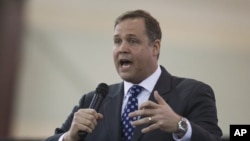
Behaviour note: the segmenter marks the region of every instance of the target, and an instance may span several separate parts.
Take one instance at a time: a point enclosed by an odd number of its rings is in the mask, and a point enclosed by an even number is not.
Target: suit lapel
[[[104,117],[107,122],[105,122],[106,129],[108,129],[107,133],[109,134],[109,140],[121,140],[121,110],[123,97],[124,93],[123,89],[123,83],[119,83],[117,87],[117,85],[113,86],[110,87],[108,96],[106,97],[106,101],[104,105],[104,111],[105,115]],[[117,117],[116,119],[113,117]]]
[[[154,99],[153,93],[156,89],[157,90],[159,94],[163,97],[163,99],[167,102],[170,95],[167,95],[170,93],[171,89],[171,82],[172,84],[171,80],[172,76],[166,71],[164,67],[161,67],[162,72],[152,92],[149,98],[149,100],[154,101],[152,102],[156,102],[155,97]],[[143,134],[141,132],[142,129],[148,126],[149,125],[140,125],[142,126],[138,126],[135,128],[135,132],[132,138],[132,141],[140,141],[141,137],[142,139]]]

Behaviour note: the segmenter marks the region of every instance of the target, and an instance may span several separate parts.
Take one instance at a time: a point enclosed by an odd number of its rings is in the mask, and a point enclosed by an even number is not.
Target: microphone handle
[[[78,135],[80,138],[80,139],[84,139],[87,135],[88,133],[85,131],[80,131],[79,130]]]
[[[103,97],[102,95],[98,94],[94,94],[93,98],[89,106],[90,109],[96,109],[94,110],[98,111],[104,98]],[[85,131],[78,131],[78,136],[81,138],[79,139],[83,139],[89,134]]]

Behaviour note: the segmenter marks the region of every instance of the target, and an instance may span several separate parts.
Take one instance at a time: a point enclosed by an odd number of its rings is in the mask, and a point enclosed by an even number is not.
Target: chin
[[[123,80],[131,83],[136,84],[140,83],[141,81],[136,80],[134,76],[120,75],[120,76]]]
[[[124,73],[119,73],[120,77],[124,80],[130,82],[134,81],[133,80],[133,77],[131,75]]]

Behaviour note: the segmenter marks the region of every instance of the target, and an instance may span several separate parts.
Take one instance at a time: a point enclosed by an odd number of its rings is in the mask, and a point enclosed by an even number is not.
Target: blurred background
[[[171,74],[183,77],[193,78],[209,84],[215,92],[219,123],[225,137],[229,137],[229,124],[250,124],[250,104],[249,100],[250,80],[250,1],[245,0],[197,1],[199,0],[183,1],[154,0],[122,1],[111,0],[107,1],[87,0],[1,0],[0,5],[0,110],[0,138],[27,139],[44,139],[54,133],[54,129],[62,124],[82,95],[94,89],[101,81],[110,84],[121,81],[115,70],[112,57],[113,35],[113,27],[115,18],[125,11],[139,9],[143,9],[149,12],[159,20],[162,30],[163,36],[159,63],[165,66]]]

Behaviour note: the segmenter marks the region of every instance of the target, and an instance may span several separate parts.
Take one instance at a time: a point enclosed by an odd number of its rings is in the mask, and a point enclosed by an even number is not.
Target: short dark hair
[[[132,11],[128,11],[123,14],[116,19],[115,22],[114,28],[122,21],[126,19],[132,18],[143,18],[144,20],[146,31],[146,33],[151,42],[153,42],[157,39],[161,40],[162,34],[161,29],[159,23],[155,18],[151,16],[151,14],[143,10],[136,10]]]

